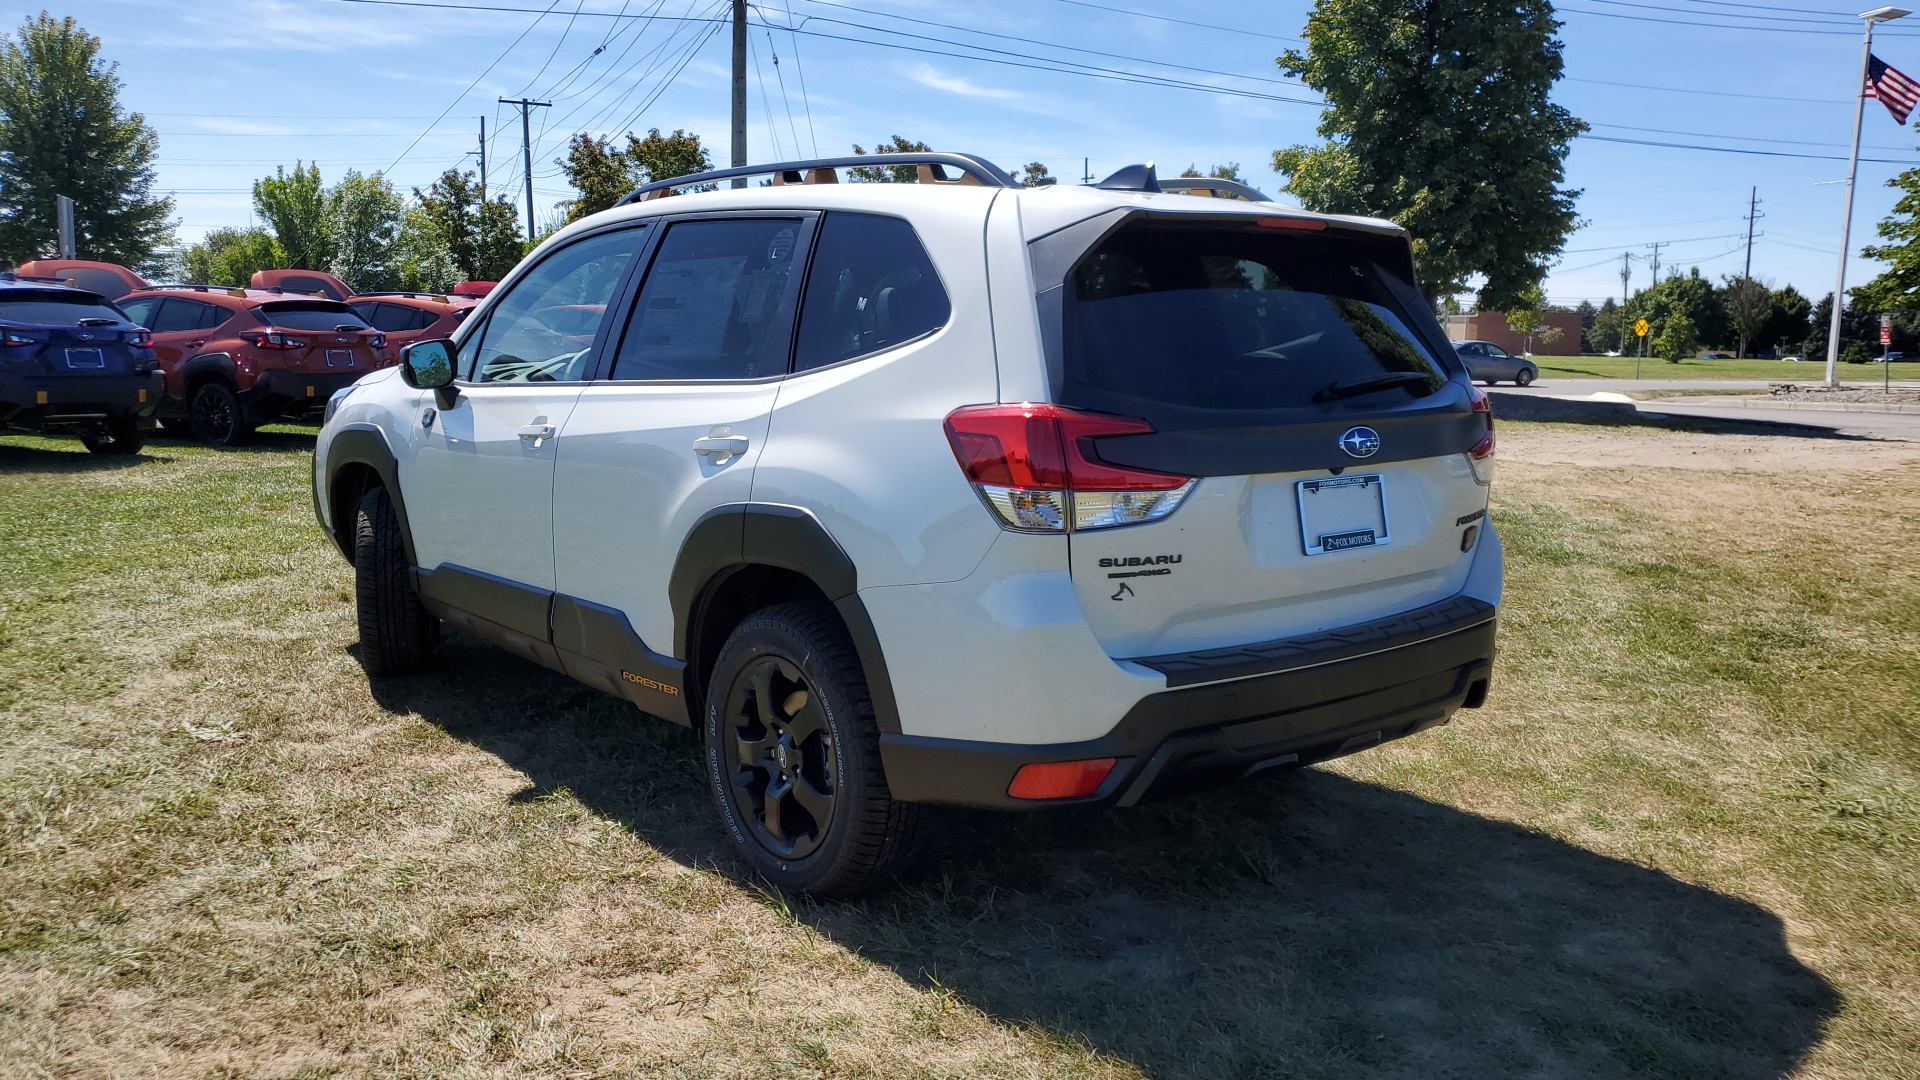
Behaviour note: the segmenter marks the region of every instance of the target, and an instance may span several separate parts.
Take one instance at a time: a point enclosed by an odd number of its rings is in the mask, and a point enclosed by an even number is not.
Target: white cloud
[[[962,77],[945,75],[929,65],[920,65],[912,71],[911,78],[921,85],[966,97],[1005,100],[1017,99],[1024,96],[1018,92],[1002,88],[982,86]]]

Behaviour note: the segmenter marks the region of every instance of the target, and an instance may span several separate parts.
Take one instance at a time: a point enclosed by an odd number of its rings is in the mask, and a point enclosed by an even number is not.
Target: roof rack
[[[1172,178],[1158,181],[1162,190],[1168,192],[1195,194],[1204,193],[1208,196],[1218,198],[1235,198],[1255,202],[1272,202],[1271,198],[1249,186],[1235,181],[1215,178]]]
[[[247,298],[250,291],[244,287],[235,287],[211,285],[195,283],[168,283],[149,285],[145,291],[193,291],[207,293],[217,293],[236,298]]]
[[[399,297],[423,299],[444,303],[454,299],[472,299],[468,297],[461,297],[456,294],[400,290],[355,293],[352,299],[359,299],[377,297]]]
[[[1018,187],[1016,180],[991,162],[972,154],[940,152],[911,152],[833,157],[717,170],[651,182],[638,188],[617,203],[627,205],[672,195],[673,189],[757,176],[771,176],[773,185],[838,183],[838,168],[888,168],[915,165],[920,183],[945,184],[969,184],[991,187]],[[946,169],[958,169],[960,176],[947,177]]]

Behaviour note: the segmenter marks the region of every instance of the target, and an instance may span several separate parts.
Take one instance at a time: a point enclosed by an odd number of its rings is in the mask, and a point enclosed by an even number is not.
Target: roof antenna
[[[1118,170],[1096,185],[1097,189],[1154,193],[1162,191],[1157,179],[1153,162],[1149,162],[1142,164],[1128,165]]]

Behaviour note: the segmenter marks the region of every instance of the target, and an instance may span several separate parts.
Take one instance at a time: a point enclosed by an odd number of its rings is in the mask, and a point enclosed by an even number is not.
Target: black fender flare
[[[324,528],[328,525],[325,509],[331,506],[334,484],[343,469],[356,464],[368,466],[378,476],[394,508],[401,530],[406,556],[411,565],[417,563],[405,501],[399,485],[397,461],[381,428],[369,423],[346,424],[333,435],[328,445],[324,467],[316,478],[313,495],[316,518]],[[336,545],[350,562],[353,557],[351,535],[337,519],[328,530]]]
[[[812,513],[804,508],[779,504],[753,503],[718,506],[701,517],[683,540],[669,582],[669,600],[675,616],[674,657],[691,665],[691,636],[698,606],[709,587],[740,568],[758,565],[790,570],[808,579],[832,602],[847,628],[866,677],[878,727],[885,733],[900,732],[898,709],[880,640],[858,592],[858,574],[851,559]]]
[[[220,352],[199,354],[182,365],[181,373],[183,390],[190,394],[190,389],[194,383],[211,375],[223,378],[237,388],[237,366],[231,354]]]

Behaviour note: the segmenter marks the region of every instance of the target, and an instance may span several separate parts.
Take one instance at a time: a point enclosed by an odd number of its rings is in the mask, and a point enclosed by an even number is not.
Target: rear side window
[[[375,329],[385,332],[401,332],[422,328],[433,320],[428,313],[408,306],[386,303],[360,304],[350,305],[361,317]],[[421,321],[420,316],[426,316],[425,321]]]
[[[143,297],[134,300],[122,302],[118,305],[129,321],[135,324],[152,328],[152,318],[162,299],[154,297]]]
[[[153,316],[153,321],[147,324],[150,330],[159,333],[199,330],[216,326],[225,321],[227,313],[224,309],[208,304],[175,297],[167,299]]]
[[[0,320],[38,325],[65,326],[78,325],[81,319],[104,319],[119,324],[122,320],[122,314],[98,295],[83,292],[12,290],[0,294]]]
[[[1444,384],[1444,369],[1414,335],[1398,302],[1360,245],[1334,236],[1289,234],[1254,226],[1144,225],[1123,226],[1083,259],[1069,278],[1063,337],[1064,404],[1146,418],[1162,431],[1208,425],[1206,413],[1304,409],[1337,400],[1377,399],[1384,404],[1429,394]]]
[[[648,272],[624,334],[611,376],[615,380],[710,380],[747,379],[784,374],[787,369],[793,291],[798,283],[793,267],[804,250],[800,245],[803,221],[792,219],[740,219],[681,222],[670,227]]]
[[[366,322],[350,308],[338,303],[315,301],[291,301],[263,304],[259,310],[260,318],[269,325],[289,330],[326,331],[344,326],[354,330],[367,328]]]
[[[946,325],[951,312],[950,302],[913,227],[901,219],[867,214],[834,212],[827,215],[816,250],[801,311],[795,370],[807,370],[883,350],[921,336]]]

